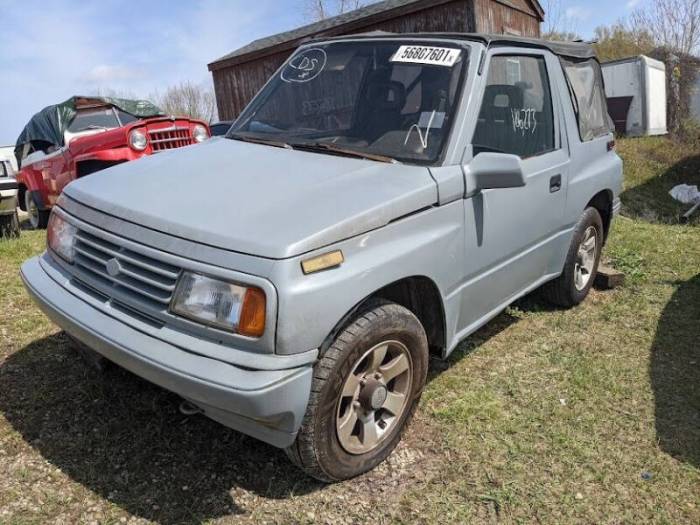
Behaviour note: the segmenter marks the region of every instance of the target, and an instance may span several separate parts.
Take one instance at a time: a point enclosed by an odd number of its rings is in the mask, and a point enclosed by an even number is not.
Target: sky
[[[211,84],[211,76],[207,69],[208,63],[255,39],[294,28],[305,23],[303,0],[143,0],[139,2],[110,0],[24,0],[20,1],[0,0],[0,145],[12,145],[28,119],[43,107],[66,99],[75,94],[84,95],[113,92],[139,97],[144,97],[185,81]],[[566,29],[588,38],[596,26],[614,22],[648,0],[560,0],[559,18]],[[547,8],[547,0],[540,0],[543,7]]]

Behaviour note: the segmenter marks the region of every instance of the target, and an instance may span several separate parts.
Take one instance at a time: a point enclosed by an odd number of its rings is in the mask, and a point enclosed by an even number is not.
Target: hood
[[[83,204],[128,221],[168,234],[228,250],[275,259],[292,257],[383,226],[392,220],[436,203],[437,187],[427,168],[341,157],[318,153],[296,151],[220,138],[214,138],[201,144],[161,153],[110,168],[71,183],[64,189],[67,196]]]

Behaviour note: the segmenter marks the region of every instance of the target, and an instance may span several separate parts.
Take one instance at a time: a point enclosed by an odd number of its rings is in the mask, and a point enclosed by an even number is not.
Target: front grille
[[[174,126],[174,127],[150,130],[148,131],[149,139],[153,152],[156,152],[173,149],[193,144],[194,140],[188,127],[180,127]]]
[[[168,307],[180,273],[180,268],[174,266],[133,251],[79,229],[76,236],[74,266],[74,277],[83,284],[114,301],[123,303],[144,313],[164,311]]]

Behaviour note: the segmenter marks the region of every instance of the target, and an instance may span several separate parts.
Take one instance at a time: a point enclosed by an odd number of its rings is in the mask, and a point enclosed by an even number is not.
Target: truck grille
[[[168,307],[180,273],[180,268],[170,265],[133,251],[83,231],[79,230],[76,237],[74,265],[74,277],[90,288],[103,295],[147,314],[154,311],[163,311]]]
[[[173,149],[193,144],[194,140],[188,127],[179,127],[175,126],[169,128],[148,130],[149,139],[153,152],[156,152]]]

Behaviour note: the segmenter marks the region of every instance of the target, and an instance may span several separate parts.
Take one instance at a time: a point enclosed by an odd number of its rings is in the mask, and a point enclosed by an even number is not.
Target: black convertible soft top
[[[113,106],[136,117],[142,118],[165,115],[163,111],[151,102],[144,100],[133,100],[109,97],[91,96],[74,96],[61,103],[47,106],[33,116],[26,125],[18,137],[15,147],[15,155],[20,163],[22,147],[26,144],[36,142],[44,146],[49,145],[60,147],[64,146],[64,133],[77,113],[77,108],[107,106]]]
[[[577,59],[588,59],[597,57],[591,44],[577,41],[554,41],[525,37],[494,34],[470,33],[442,33],[438,32],[422,33],[395,33],[380,31],[327,38],[319,37],[312,41],[342,40],[360,38],[408,38],[423,39],[440,38],[460,40],[477,41],[485,44],[490,47],[509,46],[519,47],[540,48],[546,49],[559,56]]]

